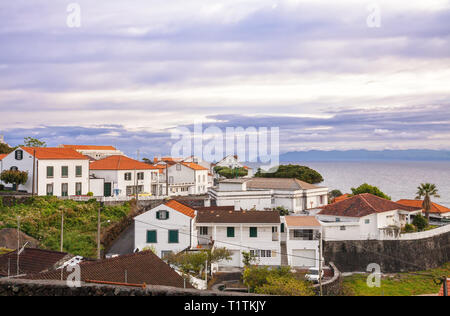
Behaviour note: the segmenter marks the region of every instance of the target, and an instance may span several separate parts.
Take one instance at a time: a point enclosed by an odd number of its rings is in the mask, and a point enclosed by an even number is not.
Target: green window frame
[[[169,230],[168,242],[173,244],[175,243],[179,243],[179,231],[177,230]]]
[[[76,166],[76,177],[82,177],[82,166]]]
[[[69,174],[68,168],[69,170],[68,166],[62,166],[61,169],[61,177],[64,178],[68,178],[68,172]]]
[[[281,233],[284,233],[285,231],[285,224],[283,223],[281,223]]]
[[[258,236],[258,232],[257,227],[250,227],[249,232],[249,237],[253,238],[257,238]]]
[[[53,178],[54,176],[54,167],[50,166],[48,166],[47,169],[47,178]]]
[[[148,230],[147,233],[147,243],[157,243],[157,231],[155,230]]]
[[[230,238],[234,238],[235,236],[235,227],[227,227],[227,237]]]

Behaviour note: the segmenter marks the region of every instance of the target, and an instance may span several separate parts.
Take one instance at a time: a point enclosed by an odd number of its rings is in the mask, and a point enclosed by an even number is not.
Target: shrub
[[[256,289],[261,287],[268,282],[268,277],[287,277],[294,278],[291,272],[289,267],[283,267],[272,269],[265,267],[261,267],[251,266],[253,267],[248,267],[244,270],[243,277],[244,284],[249,288],[251,292],[255,292]]]
[[[420,214],[419,214],[417,215],[416,215],[413,221],[413,225],[417,228],[418,231],[423,231],[428,226],[428,222],[426,218]]]
[[[93,197],[91,196],[94,196],[93,192],[89,192],[88,191],[87,196]]]
[[[404,232],[406,233],[410,233],[415,231],[415,229],[414,225],[410,224],[406,224],[404,228]]]
[[[269,276],[266,283],[261,286],[256,288],[255,291],[258,294],[270,295],[293,296],[314,296],[315,294],[310,284],[305,281],[296,279],[292,277],[280,276]]]
[[[277,207],[276,210],[279,211],[281,217],[282,216],[288,216],[289,214],[289,210],[286,209],[286,208],[279,206],[281,207]]]

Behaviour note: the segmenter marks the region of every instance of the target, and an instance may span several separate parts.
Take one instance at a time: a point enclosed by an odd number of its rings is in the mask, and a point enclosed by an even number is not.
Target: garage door
[[[316,251],[314,250],[293,250],[293,254],[292,258],[293,266],[298,267],[314,267],[316,262]]]
[[[219,265],[221,266],[232,267],[239,267],[240,265],[240,252],[238,251],[231,251],[232,255],[232,259],[228,261],[225,260],[221,261]]]

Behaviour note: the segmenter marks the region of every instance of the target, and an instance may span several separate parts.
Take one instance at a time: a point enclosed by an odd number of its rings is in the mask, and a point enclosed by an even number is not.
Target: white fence
[[[401,234],[401,236],[396,240],[412,240],[423,239],[432,237],[450,232],[450,225],[446,225],[444,226],[426,231],[413,233]]]

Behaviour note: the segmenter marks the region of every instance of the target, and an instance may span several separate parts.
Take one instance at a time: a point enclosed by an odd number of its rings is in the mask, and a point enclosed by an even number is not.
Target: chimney
[[[204,202],[204,207],[211,207],[211,201],[208,197],[208,199],[205,199]]]
[[[241,209],[240,205],[240,201],[235,201],[234,204],[234,211],[240,211]]]

